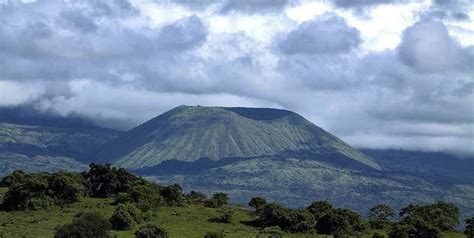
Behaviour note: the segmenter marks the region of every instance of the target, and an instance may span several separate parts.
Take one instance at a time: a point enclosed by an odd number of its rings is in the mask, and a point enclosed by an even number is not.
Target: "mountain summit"
[[[334,163],[346,167],[354,167],[366,169],[379,169],[378,164],[346,143],[293,112],[285,110],[264,108],[221,107],[179,106],[123,134],[103,147],[97,154],[97,160],[105,162],[111,162],[118,166],[134,169],[156,166],[166,161],[194,162],[204,158],[213,161],[229,159],[246,159],[262,157],[283,158],[294,157]]]

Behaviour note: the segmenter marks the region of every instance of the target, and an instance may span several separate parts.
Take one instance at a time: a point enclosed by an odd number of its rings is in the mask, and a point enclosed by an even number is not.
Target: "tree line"
[[[111,218],[105,218],[97,213],[78,213],[73,222],[59,227],[55,233],[55,237],[99,237],[104,238],[111,237],[109,230],[130,230],[138,226],[135,234],[136,238],[149,237],[168,237],[166,230],[149,222],[159,207],[166,206],[183,206],[187,204],[201,204],[206,207],[221,208],[227,204],[228,196],[224,193],[216,193],[208,198],[205,194],[193,191],[186,195],[178,184],[161,186],[134,175],[122,168],[115,168],[110,165],[91,164],[89,171],[80,173],[59,172],[55,173],[25,173],[21,171],[15,171],[1,180],[0,185],[8,188],[0,207],[4,211],[45,209],[51,206],[74,203],[84,197],[101,198],[113,198],[116,206]],[[347,209],[337,208],[326,201],[315,201],[305,208],[299,209],[291,209],[276,203],[269,203],[263,198],[255,197],[250,200],[248,205],[254,209],[252,221],[245,221],[246,225],[258,227],[266,237],[280,237],[282,232],[297,233],[308,233],[333,235],[334,237],[361,236],[370,232],[376,237],[402,238],[417,237],[423,238],[440,237],[442,233],[454,231],[459,224],[459,209],[451,203],[441,202],[425,205],[417,205],[411,204],[401,209],[398,213],[387,204],[379,204],[370,209],[367,220],[359,214]],[[210,222],[230,223],[233,213],[224,209],[219,216],[209,219]],[[474,217],[465,220],[465,234],[470,238],[474,238]],[[204,236],[210,238],[223,237],[223,233],[213,233]]]

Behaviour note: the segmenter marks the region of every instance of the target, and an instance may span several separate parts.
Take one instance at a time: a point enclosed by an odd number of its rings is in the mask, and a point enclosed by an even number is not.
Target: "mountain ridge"
[[[104,162],[111,162],[119,166],[134,169],[155,166],[167,160],[194,161],[204,158],[215,160],[227,158],[246,158],[262,156],[273,157],[285,157],[294,155],[311,156],[315,159],[331,160],[331,158],[339,163],[357,167],[377,170],[381,167],[368,157],[341,140],[293,112],[279,109],[263,108],[181,106],[180,106],[152,119],[118,137],[105,145],[96,155],[97,160]]]

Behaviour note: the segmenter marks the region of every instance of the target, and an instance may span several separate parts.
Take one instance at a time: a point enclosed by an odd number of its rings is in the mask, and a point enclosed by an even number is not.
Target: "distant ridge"
[[[116,165],[132,169],[137,169],[156,166],[165,161],[173,160],[191,162],[206,158],[215,161],[228,158],[239,159],[262,157],[284,158],[289,157],[299,157],[334,163],[344,166],[355,167],[366,169],[380,169],[379,165],[371,159],[341,140],[313,124],[296,113],[286,110],[265,108],[221,107],[186,106],[179,106],[125,133],[108,143],[97,152],[96,159],[102,162],[111,162]]]

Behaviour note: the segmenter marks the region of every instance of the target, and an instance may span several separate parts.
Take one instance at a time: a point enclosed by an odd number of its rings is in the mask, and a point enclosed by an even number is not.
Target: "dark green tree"
[[[371,227],[375,229],[382,229],[387,226],[387,225],[390,221],[390,218],[394,217],[396,213],[394,209],[388,205],[386,204],[379,204],[372,207],[369,211],[369,212],[368,216]]]
[[[181,186],[177,184],[175,184],[162,188],[161,193],[161,194],[168,205],[176,206],[183,205],[185,201],[185,197],[182,190]]]
[[[79,214],[73,223],[64,225],[57,229],[54,236],[56,238],[107,238],[112,237],[108,231],[111,228],[110,223],[99,214],[97,213],[82,213],[84,214]]]
[[[109,221],[111,222],[113,230],[130,230],[135,224],[139,224],[150,219],[146,215],[133,204],[122,204],[117,206]]]
[[[143,226],[142,226],[135,231],[135,233],[134,233],[136,238],[168,238],[168,232],[162,228],[153,224],[147,224]]]
[[[128,192],[132,187],[148,183],[142,178],[131,174],[122,168],[114,168],[109,164],[101,165],[93,163],[89,165],[90,169],[86,176],[89,187],[91,197],[104,198],[110,197],[117,194],[121,192]]]
[[[203,203],[207,198],[208,197],[204,194],[199,192],[193,191],[191,191],[186,197],[187,201],[191,203]]]
[[[258,210],[261,209],[265,204],[266,206],[267,202],[264,198],[258,197],[253,197],[249,202],[248,204],[249,206],[255,208],[253,209]]]
[[[323,216],[333,211],[334,208],[333,207],[329,202],[325,201],[316,201],[306,208],[315,218],[316,220],[320,220]]]
[[[474,217],[470,217],[465,220],[465,228],[464,233],[467,237],[468,238],[474,238]]]
[[[9,187],[13,185],[15,183],[21,183],[25,177],[25,172],[21,170],[14,170],[11,174],[4,177],[2,179],[0,182],[0,187]]]
[[[213,208],[219,208],[227,204],[228,202],[228,197],[226,193],[219,192],[214,194],[213,195],[210,199],[205,202],[205,206]]]

